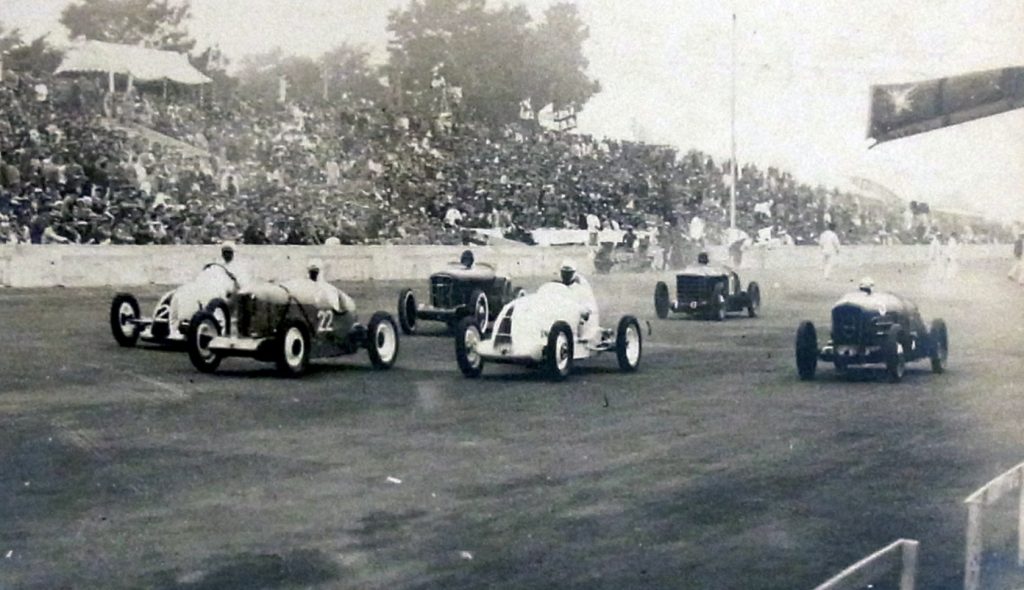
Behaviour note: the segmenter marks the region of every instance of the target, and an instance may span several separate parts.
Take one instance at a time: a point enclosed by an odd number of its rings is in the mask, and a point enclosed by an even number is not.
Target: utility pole
[[[736,81],[737,61],[736,36],[737,18],[734,10],[732,17],[732,35],[731,39],[732,51],[731,86],[731,136],[730,207],[729,211],[730,229],[736,229],[736,194],[738,181],[737,174],[738,170],[736,148]]]

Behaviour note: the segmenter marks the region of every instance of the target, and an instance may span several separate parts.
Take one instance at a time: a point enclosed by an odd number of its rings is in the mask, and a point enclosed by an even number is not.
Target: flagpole
[[[732,35],[731,39],[732,57],[731,80],[731,165],[730,177],[731,179],[730,188],[730,229],[736,229],[736,188],[738,181],[737,177],[736,132],[736,19],[735,10],[732,15]]]

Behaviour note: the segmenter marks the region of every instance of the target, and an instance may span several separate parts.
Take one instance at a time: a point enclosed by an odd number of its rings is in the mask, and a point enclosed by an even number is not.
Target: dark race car
[[[398,329],[389,313],[379,311],[373,314],[368,325],[362,325],[357,320],[355,304],[348,296],[328,283],[305,280],[297,280],[279,284],[264,283],[247,288],[238,294],[230,308],[225,322],[221,323],[210,311],[199,311],[191,318],[186,338],[190,360],[197,369],[204,372],[214,372],[225,357],[248,357],[267,362],[275,362],[282,375],[297,376],[305,372],[310,359],[351,355],[365,348],[375,369],[389,369],[394,363],[399,351]]]
[[[464,317],[473,316],[482,333],[486,333],[490,324],[507,302],[526,294],[522,287],[513,288],[510,277],[496,275],[494,267],[485,263],[477,263],[470,269],[460,263],[452,263],[449,268],[431,275],[429,303],[418,303],[412,289],[402,289],[398,299],[398,320],[404,334],[414,334],[418,320],[441,321],[453,327]]]
[[[657,282],[654,297],[655,308],[658,318],[665,319],[672,312],[721,321],[731,312],[745,312],[751,317],[756,317],[761,305],[760,289],[756,282],[750,282],[746,290],[742,289],[740,278],[736,272],[726,267],[703,264],[698,264],[686,268],[676,275],[676,296],[673,300],[666,282]]]
[[[934,319],[930,327],[926,327],[916,305],[908,299],[894,294],[862,289],[844,296],[832,308],[832,326],[831,339],[819,350],[815,325],[809,321],[801,322],[796,333],[796,361],[798,373],[802,380],[814,380],[819,360],[833,363],[838,374],[843,375],[851,367],[866,365],[884,365],[891,381],[898,382],[904,377],[906,363],[928,358],[935,373],[942,373],[946,368],[948,353],[948,331],[943,319]]]
[[[612,242],[603,242],[599,250],[595,253],[593,263],[598,274],[607,274],[613,272],[644,272],[652,269],[654,258],[649,251],[649,246],[647,242],[643,242],[635,248],[631,248],[623,244],[616,244]]]

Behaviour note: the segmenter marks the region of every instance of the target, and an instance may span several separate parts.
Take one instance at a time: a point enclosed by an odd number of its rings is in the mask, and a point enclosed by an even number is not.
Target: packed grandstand
[[[726,244],[729,198],[729,164],[696,150],[683,153],[666,147],[545,129],[530,121],[494,128],[453,118],[401,112],[364,99],[268,106],[236,96],[201,99],[195,92],[173,92],[170,97],[158,87],[133,88],[130,92],[108,92],[98,76],[39,76],[7,70],[0,86],[0,240],[4,243],[157,244],[207,244],[230,240],[250,244],[455,244],[471,239],[476,230],[531,244],[533,232],[543,229],[618,229],[632,226],[665,245],[694,240]],[[966,242],[990,242],[1005,238],[1000,226],[967,217],[927,215],[907,204],[803,183],[782,170],[743,165],[737,187],[737,225],[755,240],[786,244],[814,243],[826,224],[834,222],[844,243],[922,243],[934,232],[957,232]]]

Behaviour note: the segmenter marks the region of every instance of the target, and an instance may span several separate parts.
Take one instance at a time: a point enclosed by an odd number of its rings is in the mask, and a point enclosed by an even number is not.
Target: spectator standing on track
[[[957,275],[959,268],[958,260],[960,247],[957,232],[952,232],[945,246],[944,252],[945,272],[945,278],[949,279],[953,278]]]
[[[928,257],[928,266],[927,278],[930,280],[939,280],[945,275],[945,262],[943,253],[942,234],[933,230],[929,244]]]
[[[1022,264],[1022,255],[1024,255],[1024,228],[1017,233],[1013,248],[1013,253],[1015,261],[1008,274],[1008,278],[1012,281],[1015,281],[1019,284],[1024,285],[1024,264]]]
[[[830,222],[826,230],[821,233],[818,241],[822,251],[823,259],[823,275],[825,279],[829,279],[833,269],[840,250],[840,241],[835,231],[835,224]]]

